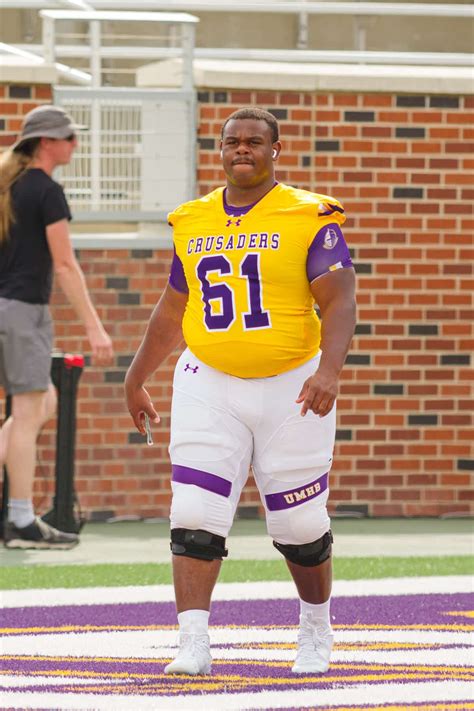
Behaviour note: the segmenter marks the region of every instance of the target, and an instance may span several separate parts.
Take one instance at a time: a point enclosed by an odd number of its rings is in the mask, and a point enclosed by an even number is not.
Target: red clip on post
[[[83,368],[84,364],[84,356],[80,354],[72,354],[66,353],[68,354],[64,354],[64,364],[66,368],[70,368],[77,367]]]

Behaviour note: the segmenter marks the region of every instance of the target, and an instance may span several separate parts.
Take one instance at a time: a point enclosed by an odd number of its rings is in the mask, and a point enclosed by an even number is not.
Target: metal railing
[[[258,0],[236,3],[231,0],[173,0],[168,2],[160,0],[92,0],[86,4],[97,10],[116,10],[192,12],[251,12],[297,14],[301,13],[314,14],[380,15],[402,16],[473,17],[473,6],[469,4],[453,3],[371,2],[341,2],[329,0],[324,2],[276,0]],[[6,0],[2,0],[2,8],[48,9],[71,7],[79,8],[79,0]]]
[[[449,52],[371,51],[297,50],[279,49],[195,48],[193,58],[202,59],[264,61],[273,62],[327,64],[355,64],[449,66],[465,67],[474,65],[474,54]],[[179,57],[181,52],[174,48],[138,46],[127,48],[127,59],[132,60],[144,60],[149,61]],[[57,58],[70,59],[89,59],[93,50],[89,46],[76,44],[77,45],[57,45],[55,53]],[[123,58],[124,50],[123,46],[103,46],[98,50],[102,60],[118,59]],[[43,56],[43,46],[38,44],[21,44],[14,47],[19,51],[31,55],[37,60]],[[91,83],[91,76],[83,73],[80,83]],[[74,80],[74,76],[64,73],[64,77]]]
[[[103,22],[126,23],[145,23],[168,29],[160,35],[158,29],[154,35],[154,42],[155,46],[161,42],[172,45],[183,61],[183,68],[182,87],[184,91],[193,88],[193,68],[192,64],[195,41],[195,25],[199,20],[191,15],[180,13],[102,11],[41,10],[40,15],[43,21],[43,57],[46,62],[55,63],[58,50],[58,35],[57,24],[66,21],[79,21],[87,24],[88,29],[87,33],[90,45],[90,51],[88,55],[92,86],[97,87],[102,85],[102,59],[103,39],[101,26]],[[119,58],[127,60],[128,46],[121,45]],[[132,36],[136,43],[140,39]]]
[[[108,10],[161,11],[188,12],[247,13],[263,13],[297,15],[298,23],[296,49],[307,49],[309,34],[309,16],[314,15],[344,15],[353,17],[355,21],[355,45],[359,51],[365,49],[364,29],[359,26],[359,21],[365,17],[387,16],[402,17],[461,18],[473,18],[474,14],[473,6],[469,4],[453,3],[373,2],[341,2],[337,1],[315,2],[311,0],[288,2],[288,0],[258,0],[236,3],[231,0],[175,0],[171,3],[158,0],[94,0],[90,3],[84,0],[9,0],[2,0],[2,7],[7,8],[40,9],[72,6],[98,10]]]

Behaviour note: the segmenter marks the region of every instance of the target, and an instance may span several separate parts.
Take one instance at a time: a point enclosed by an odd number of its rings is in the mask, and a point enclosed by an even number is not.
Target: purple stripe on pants
[[[289,490],[272,494],[265,495],[266,504],[269,511],[281,510],[291,508],[314,498],[324,492],[328,487],[328,477],[329,471],[316,480],[301,488]]]
[[[225,497],[229,497],[231,492],[232,484],[223,478],[210,473],[192,468],[173,464],[172,467],[172,481],[187,484],[191,484]]]

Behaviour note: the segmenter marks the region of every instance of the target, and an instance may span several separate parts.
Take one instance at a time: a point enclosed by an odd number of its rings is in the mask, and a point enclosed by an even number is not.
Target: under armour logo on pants
[[[184,370],[185,372],[189,370],[195,373],[198,371],[199,366],[192,367],[188,362]]]

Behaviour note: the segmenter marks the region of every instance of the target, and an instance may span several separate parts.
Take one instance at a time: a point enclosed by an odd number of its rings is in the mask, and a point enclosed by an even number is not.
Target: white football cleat
[[[301,616],[297,644],[297,653],[295,662],[291,672],[298,674],[312,673],[315,674],[322,674],[328,671],[334,637],[331,627],[326,625],[322,626],[318,626],[312,625],[306,617]]]
[[[164,674],[170,674],[206,675],[211,673],[211,659],[209,636],[206,634],[182,634],[180,636],[180,642],[179,651],[175,659],[164,668]]]

